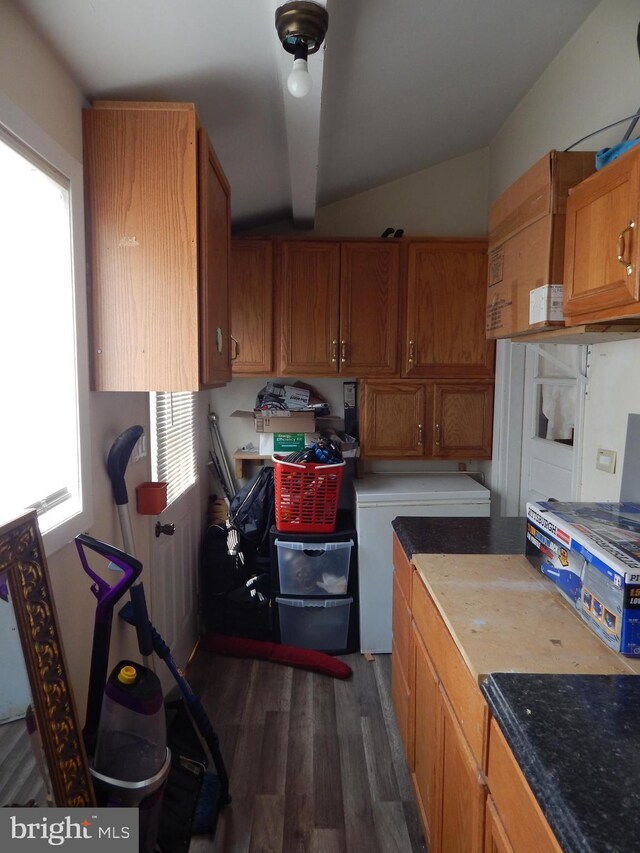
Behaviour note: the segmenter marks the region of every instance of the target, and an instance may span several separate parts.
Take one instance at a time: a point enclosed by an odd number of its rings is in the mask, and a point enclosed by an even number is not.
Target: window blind
[[[195,416],[196,404],[196,395],[188,392],[157,392],[152,395],[151,408],[155,445],[153,477],[156,481],[167,482],[167,502],[169,505],[197,481]]]

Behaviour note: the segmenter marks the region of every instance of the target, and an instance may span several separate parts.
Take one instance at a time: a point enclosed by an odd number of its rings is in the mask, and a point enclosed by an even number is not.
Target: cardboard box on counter
[[[562,594],[587,624],[609,647],[628,656],[640,657],[640,503],[558,503],[541,502],[527,504],[526,558],[555,584]]]
[[[284,453],[286,454],[302,450],[316,441],[318,437],[316,433],[301,433],[277,432],[275,433],[261,433],[259,439],[259,453],[264,456],[276,453]]]
[[[253,418],[254,428],[257,433],[296,432],[315,432],[315,411],[290,411],[284,410],[280,413],[268,412],[259,410],[249,411],[235,410],[230,417]]]
[[[595,171],[595,153],[551,151],[537,162],[505,191],[491,206],[489,216],[488,277],[486,322],[486,338],[503,338],[564,325],[564,321],[548,314],[534,323],[530,322],[530,292],[545,285],[563,285],[566,203],[569,189],[582,181]]]

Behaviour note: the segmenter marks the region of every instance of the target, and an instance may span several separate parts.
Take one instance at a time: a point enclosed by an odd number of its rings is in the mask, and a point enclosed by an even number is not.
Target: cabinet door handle
[[[424,437],[424,435],[423,424],[418,424],[418,445],[423,445]]]
[[[333,340],[332,343],[332,352],[331,363],[334,363],[333,364],[337,363],[338,355],[338,340]]]
[[[630,276],[633,272],[633,266],[630,261],[625,259],[624,257],[626,246],[625,234],[632,231],[635,227],[635,221],[631,220],[628,226],[622,230],[618,236],[617,251],[617,258],[618,262],[625,266],[627,276]]]
[[[342,342],[341,340],[341,362],[342,364],[346,364],[347,358],[347,343],[344,339]]]
[[[237,339],[232,335],[230,335],[231,340],[234,346],[234,354],[231,358],[231,361],[235,361],[239,356],[240,352],[239,343]]]
[[[440,424],[436,424],[435,427],[435,444],[439,446],[440,444]]]
[[[409,366],[413,366],[415,355],[415,344],[413,340],[409,340],[408,360]]]

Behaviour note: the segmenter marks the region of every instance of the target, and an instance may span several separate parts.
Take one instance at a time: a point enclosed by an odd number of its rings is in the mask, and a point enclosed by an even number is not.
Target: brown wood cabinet
[[[272,342],[273,266],[273,241],[266,239],[233,239],[231,245],[229,286],[231,309],[232,363],[232,374],[243,374],[262,375],[271,373],[273,369]]]
[[[487,240],[453,239],[410,240],[408,247],[402,370],[402,376],[412,378],[492,378],[494,370],[495,342],[485,340]]]
[[[84,151],[92,326],[92,361],[93,389],[104,391],[196,391],[201,387],[223,384],[230,379],[228,268],[230,228],[229,186],[204,130],[200,126],[193,104],[170,103],[112,102],[97,102],[83,113]]]
[[[473,384],[449,382],[373,381],[364,381],[361,386],[361,414],[360,437],[363,456],[374,458],[452,458],[457,459],[490,458],[492,448],[493,384],[479,382]]]
[[[561,849],[556,840],[497,723],[492,719],[490,729],[487,774],[488,784],[505,833],[510,840],[515,851],[524,851],[534,853],[560,853]]]
[[[439,794],[441,813],[441,849],[450,853],[482,853],[484,840],[484,818],[486,789],[483,775],[458,723],[455,713],[441,685],[439,685],[442,707],[442,731],[440,747],[442,751],[442,777]]]
[[[507,835],[496,809],[495,804],[491,796],[487,796],[485,812],[485,838],[484,847],[485,853],[513,853],[513,848],[510,843]]]
[[[496,722],[490,719],[489,709],[479,685],[428,588],[394,533],[392,697],[408,764],[421,822],[430,853],[559,853],[560,849]]]
[[[414,741],[412,782],[429,849],[446,853],[480,853],[483,849],[485,794],[484,778],[481,771],[487,728],[487,709],[481,694],[456,654],[444,625],[435,611],[421,580],[413,573],[412,613],[413,619],[414,683],[408,690],[414,701],[413,730],[407,734]],[[398,556],[394,550],[394,573]],[[394,640],[396,635],[396,625],[394,621]]]
[[[566,221],[564,313],[567,326],[603,320],[612,320],[640,315],[640,151],[634,148],[572,189],[568,198]]]
[[[397,372],[397,338],[400,271],[400,244],[379,241],[319,241],[281,240],[279,246],[276,298],[276,334],[280,341],[278,371],[282,375],[334,375],[339,373],[352,376],[393,375]]]

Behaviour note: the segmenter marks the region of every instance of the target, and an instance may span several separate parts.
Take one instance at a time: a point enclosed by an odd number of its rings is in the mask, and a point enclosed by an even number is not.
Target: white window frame
[[[42,535],[46,555],[50,556],[70,542],[80,533],[89,529],[93,522],[91,466],[91,438],[90,433],[87,300],[86,296],[83,179],[82,164],[53,139],[25,113],[0,91],[0,125],[43,160],[68,179],[71,243],[76,339],[76,374],[77,378],[80,487],[81,509]],[[45,431],[47,414],[37,410],[38,404],[35,398],[33,416],[41,419]]]

